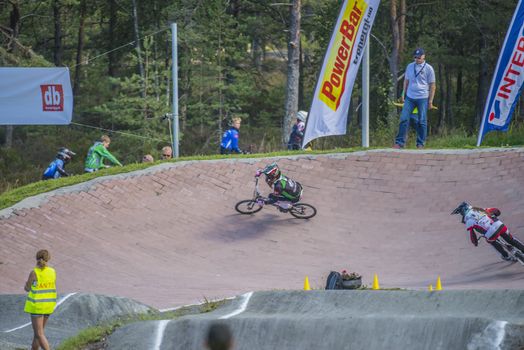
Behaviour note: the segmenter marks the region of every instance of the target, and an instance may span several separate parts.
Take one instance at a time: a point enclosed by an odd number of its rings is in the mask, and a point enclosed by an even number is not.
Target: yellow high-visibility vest
[[[28,293],[25,305],[24,311],[33,314],[52,314],[56,305],[57,296],[56,287],[56,273],[54,269],[50,267],[41,268],[35,267],[34,271],[36,275],[36,280],[31,287],[31,289]]]

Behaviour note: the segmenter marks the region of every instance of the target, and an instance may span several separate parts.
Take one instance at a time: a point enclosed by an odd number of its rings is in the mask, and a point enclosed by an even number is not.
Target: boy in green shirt
[[[109,147],[111,140],[107,135],[103,135],[100,139],[100,141],[95,142],[93,146],[91,146],[88,152],[85,163],[85,172],[94,172],[107,167],[103,162],[104,158],[108,160],[113,164],[120,166],[122,165],[107,149]]]

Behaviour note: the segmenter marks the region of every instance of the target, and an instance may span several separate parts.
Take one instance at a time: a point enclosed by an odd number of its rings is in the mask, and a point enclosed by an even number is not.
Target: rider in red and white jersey
[[[483,235],[488,243],[489,243],[500,253],[503,260],[513,260],[508,254],[497,240],[499,237],[509,244],[524,252],[524,245],[510,234],[508,227],[497,217],[502,213],[496,208],[484,208],[472,207],[468,202],[463,202],[450,214],[460,214],[462,217],[462,223],[466,224],[466,229],[470,234],[471,243],[477,246],[478,244],[478,238],[476,233]]]

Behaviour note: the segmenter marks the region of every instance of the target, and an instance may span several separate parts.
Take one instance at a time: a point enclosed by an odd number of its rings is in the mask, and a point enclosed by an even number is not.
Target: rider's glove
[[[473,245],[478,246],[478,238],[474,231],[472,230],[470,230],[470,239]]]
[[[257,169],[255,176],[255,177],[259,177],[262,173],[260,169]]]

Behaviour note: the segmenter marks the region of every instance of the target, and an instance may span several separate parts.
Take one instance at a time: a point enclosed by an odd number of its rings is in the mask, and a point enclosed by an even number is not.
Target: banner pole
[[[173,129],[173,157],[178,159],[179,155],[179,141],[178,104],[178,71],[177,48],[177,26],[176,22],[171,24],[172,40],[172,81],[173,88],[172,107]]]
[[[370,49],[370,41],[368,37],[364,50],[362,66],[362,147],[369,148],[369,71]]]

